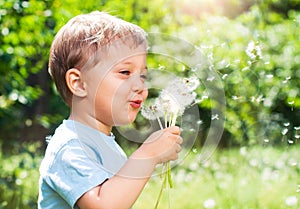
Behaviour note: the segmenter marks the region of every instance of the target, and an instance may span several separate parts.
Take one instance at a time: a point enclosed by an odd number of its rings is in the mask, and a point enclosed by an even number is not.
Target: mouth
[[[134,108],[140,108],[142,104],[142,100],[133,100],[131,101],[130,102],[130,106]]]

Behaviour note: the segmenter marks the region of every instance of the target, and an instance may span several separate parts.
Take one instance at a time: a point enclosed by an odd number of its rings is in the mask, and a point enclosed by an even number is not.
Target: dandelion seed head
[[[210,198],[206,200],[205,200],[203,204],[203,207],[206,209],[210,209],[215,208],[216,204],[215,200],[211,198]]]
[[[152,105],[146,106],[144,105],[142,106],[141,111],[142,116],[148,119],[149,120],[155,120],[160,117],[162,116],[162,112],[161,111],[158,107],[158,106],[154,104]]]
[[[196,99],[197,94],[192,90],[195,90],[198,86],[200,82],[199,81],[196,77],[191,77],[189,78],[185,78],[183,79],[177,78],[171,81],[161,92],[159,97],[158,98],[157,103],[159,103],[162,107],[163,111],[169,113],[173,113],[181,115],[187,107],[197,100]]]
[[[298,204],[298,200],[296,196],[290,196],[285,199],[285,204],[288,206],[296,206]]]
[[[156,100],[156,104],[161,108],[163,113],[168,115],[173,114],[182,114],[184,110],[184,108],[183,108],[175,97],[167,91],[166,90],[162,90],[159,97]]]
[[[154,100],[154,104],[149,106],[143,105],[141,112],[144,117],[150,120],[154,120],[162,116],[170,116],[175,117],[175,121],[177,116],[181,116],[184,112],[186,108],[194,104],[195,104],[197,95],[194,91],[198,86],[200,84],[199,80],[195,77],[191,77],[187,78],[176,78],[170,81],[166,87],[160,91],[159,96]]]
[[[20,180],[19,178],[15,180],[15,183],[18,185],[22,185],[23,182],[21,178]]]
[[[242,156],[246,156],[247,154],[247,148],[245,147],[241,147],[240,149],[240,153]]]
[[[196,89],[199,85],[200,83],[198,78],[194,76],[191,77],[182,79],[184,80],[183,81],[185,85],[188,89],[191,92],[195,90],[196,90]]]

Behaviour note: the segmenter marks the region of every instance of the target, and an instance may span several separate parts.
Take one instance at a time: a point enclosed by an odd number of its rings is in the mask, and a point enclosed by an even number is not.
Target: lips
[[[130,102],[130,106],[134,108],[140,108],[142,104],[142,100],[133,100],[131,101]]]

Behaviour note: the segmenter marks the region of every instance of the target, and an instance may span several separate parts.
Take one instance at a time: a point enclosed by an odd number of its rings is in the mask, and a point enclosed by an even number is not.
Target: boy
[[[103,12],[96,12],[75,16],[64,26],[60,29],[53,42],[50,50],[49,71],[61,96],[70,108],[70,116],[58,127],[50,140],[40,168],[40,184],[38,204],[38,208],[43,209],[49,208],[53,209],[76,208],[86,209],[91,208],[116,208],[120,209],[132,207],[154,170],[157,164],[177,159],[181,148],[182,139],[180,135],[180,129],[176,126],[155,132],[147,138],[143,144],[127,159],[123,151],[116,142],[111,132],[113,126],[127,124],[134,121],[139,110],[148,93],[145,83],[147,70],[146,63],[146,51],[147,47],[145,33],[140,27],[124,21]]]

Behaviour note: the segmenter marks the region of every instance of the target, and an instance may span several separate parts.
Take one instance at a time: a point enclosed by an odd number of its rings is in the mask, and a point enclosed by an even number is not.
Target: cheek
[[[95,100],[95,110],[96,118],[101,121],[107,124],[108,125],[119,125],[128,123],[129,119],[128,108],[127,103],[127,99],[126,95],[128,95],[126,90],[123,85],[123,87],[115,84],[115,86],[105,86],[106,88],[102,87],[104,86],[99,86]]]
[[[148,95],[148,89],[145,89],[143,93],[143,96],[144,100],[147,99]]]

